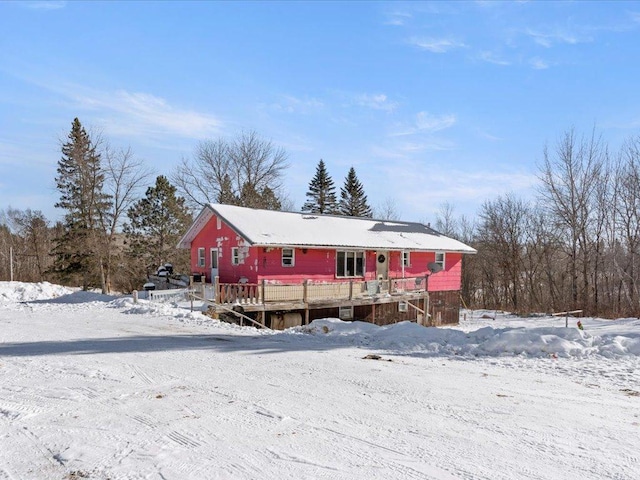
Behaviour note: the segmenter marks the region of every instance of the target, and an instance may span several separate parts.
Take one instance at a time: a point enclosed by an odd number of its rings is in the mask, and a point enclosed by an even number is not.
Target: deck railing
[[[237,283],[220,283],[216,277],[214,281],[213,298],[208,298],[220,304],[254,304],[295,302],[310,303],[337,300],[350,300],[382,294],[395,294],[423,292],[427,284],[426,277],[413,277],[397,279],[364,281],[354,280],[339,282],[322,282],[306,280],[300,284],[271,283],[263,280],[261,284]]]

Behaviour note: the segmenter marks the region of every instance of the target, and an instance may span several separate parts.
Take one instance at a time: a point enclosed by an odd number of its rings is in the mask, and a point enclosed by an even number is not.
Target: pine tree
[[[183,197],[176,197],[176,188],[163,176],[158,176],[155,186],[148,188],[144,197],[137,202],[128,210],[127,214],[129,221],[124,227],[124,231],[127,237],[128,246],[127,253],[128,257],[138,264],[140,269],[153,270],[167,262],[171,262],[178,271],[188,268],[188,252],[177,249],[176,245],[191,223],[191,218]],[[139,271],[137,275],[141,275],[145,272]]]
[[[101,164],[101,157],[91,139],[78,119],[75,118],[67,141],[62,147],[62,158],[58,161],[56,185],[60,193],[60,199],[54,206],[65,210],[63,234],[57,238],[53,253],[55,257],[53,272],[64,281],[80,282],[84,290],[104,283],[102,257],[104,241],[104,226],[111,204],[111,197],[104,192],[104,174]]]
[[[341,215],[358,217],[372,217],[372,211],[367,202],[367,197],[364,193],[364,189],[356,175],[355,169],[351,167],[345,180],[345,184],[341,189],[341,199],[339,205],[339,212]]]
[[[220,183],[220,191],[217,196],[216,201],[221,204],[238,205],[239,200],[235,194],[230,176],[226,173]]]
[[[281,210],[282,207],[280,199],[276,196],[275,192],[267,186],[260,191],[257,191],[254,185],[248,182],[243,185],[237,204],[238,205],[250,208],[273,210]]]
[[[335,191],[334,183],[327,171],[322,158],[317,165],[315,175],[309,184],[309,188],[306,194],[308,198],[301,210],[305,212],[323,214],[333,214],[338,212],[338,206]]]

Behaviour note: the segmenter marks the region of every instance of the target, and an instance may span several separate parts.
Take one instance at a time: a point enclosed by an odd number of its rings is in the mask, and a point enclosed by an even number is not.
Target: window
[[[295,263],[294,249],[288,248],[283,248],[282,251],[282,266],[285,267],[292,267],[296,264]]]
[[[205,248],[203,247],[199,248],[198,249],[198,253],[197,266],[200,267],[205,267]]]
[[[444,271],[445,263],[445,252],[436,252],[435,255],[435,263],[438,264]]]
[[[364,252],[360,251],[336,251],[336,277],[360,277],[364,276],[365,265],[364,256]]]
[[[402,254],[402,258],[403,266],[408,267],[410,266],[410,252],[408,251],[403,251]]]
[[[232,265],[239,265],[239,248],[237,247],[233,247],[232,250]]]

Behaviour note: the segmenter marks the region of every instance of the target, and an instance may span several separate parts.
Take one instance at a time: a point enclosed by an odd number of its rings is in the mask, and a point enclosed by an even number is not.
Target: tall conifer
[[[354,168],[351,167],[345,180],[344,186],[341,189],[341,199],[339,205],[339,212],[341,215],[358,217],[372,217],[372,211],[367,202],[367,197],[364,192],[364,188],[358,179]]]
[[[104,184],[105,178],[101,163],[101,157],[91,139],[78,119],[74,118],[67,142],[62,145],[62,156],[58,163],[56,180],[56,186],[60,193],[60,199],[54,206],[65,210],[63,234],[57,238],[54,250],[55,259],[53,271],[63,281],[80,283],[84,289],[100,285],[103,279],[103,264],[104,224],[111,205],[111,197],[104,192]]]
[[[309,184],[309,188],[306,194],[308,199],[302,208],[302,211],[321,214],[332,214],[337,213],[337,202],[334,183],[327,171],[322,158],[317,165],[315,175]]]
[[[128,244],[127,255],[142,268],[149,271],[154,270],[168,262],[172,263],[178,271],[188,268],[188,252],[177,249],[176,245],[181,237],[187,230],[191,222],[191,217],[185,203],[185,199],[176,195],[176,188],[163,176],[158,176],[155,186],[148,188],[144,197],[137,202],[127,211],[128,221],[124,228]]]

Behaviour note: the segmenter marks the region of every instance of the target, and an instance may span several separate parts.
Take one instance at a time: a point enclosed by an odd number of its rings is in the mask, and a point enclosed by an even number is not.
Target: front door
[[[376,251],[376,274],[378,280],[388,280],[389,253],[388,251]]]
[[[218,248],[211,248],[210,250],[210,254],[211,276],[211,281],[213,284],[215,277],[219,276],[218,261]]]

